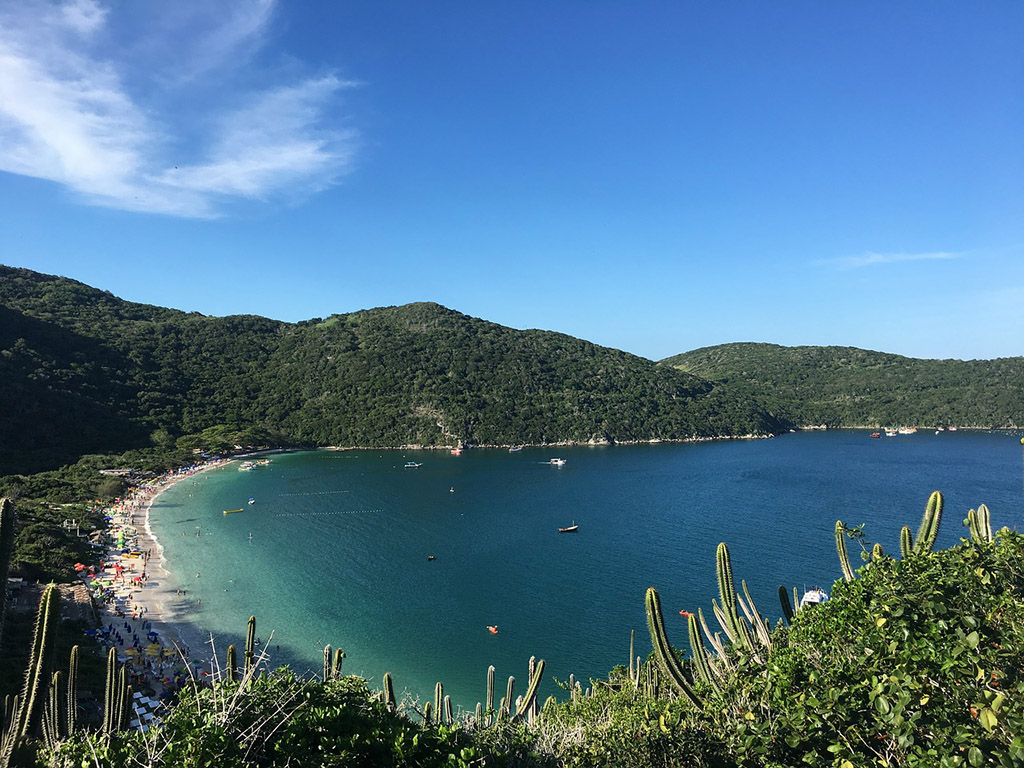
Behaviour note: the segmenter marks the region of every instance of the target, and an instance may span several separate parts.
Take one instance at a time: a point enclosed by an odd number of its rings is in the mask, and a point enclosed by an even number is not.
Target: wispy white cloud
[[[351,165],[355,133],[333,126],[329,116],[340,91],[355,84],[330,74],[283,82],[269,75],[262,90],[232,91],[232,99],[208,98],[208,91],[220,83],[224,61],[237,68],[240,50],[255,55],[273,10],[273,0],[251,0],[233,5],[233,12],[191,35],[205,53],[200,62],[186,50],[177,54],[192,79],[189,86],[164,93],[154,81],[138,83],[138,73],[168,63],[115,58],[120,49],[109,28],[113,12],[94,0],[75,0],[58,5],[38,1],[0,10],[0,171],[50,180],[66,187],[93,205],[187,217],[216,217],[233,201],[308,195],[334,184]],[[191,102],[193,93],[207,95],[194,101],[214,105],[199,111]]]
[[[851,269],[886,264],[915,261],[946,260],[961,258],[962,254],[951,252],[897,253],[888,253],[866,252],[860,255],[846,256],[822,260],[817,263],[844,269]]]

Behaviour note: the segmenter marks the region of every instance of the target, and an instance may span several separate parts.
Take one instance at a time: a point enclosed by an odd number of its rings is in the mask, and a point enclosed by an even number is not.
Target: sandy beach
[[[103,512],[109,520],[101,570],[82,566],[78,573],[88,587],[100,612],[101,626],[95,635],[103,646],[117,648],[119,660],[128,665],[136,691],[148,688],[155,695],[165,694],[192,676],[212,673],[209,662],[211,651],[202,630],[182,621],[192,612],[192,599],[185,591],[175,588],[173,576],[168,571],[161,546],[152,533],[149,518],[151,507],[162,492],[176,483],[223,464],[227,460],[217,460],[177,470],[136,487]]]

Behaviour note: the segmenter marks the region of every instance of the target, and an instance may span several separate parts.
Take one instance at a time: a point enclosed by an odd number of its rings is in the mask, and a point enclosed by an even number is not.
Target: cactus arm
[[[57,622],[59,610],[59,592],[54,584],[50,584],[44,589],[37,614],[27,673],[21,699],[22,703],[18,715],[18,723],[17,734],[19,738],[26,736],[34,723],[41,704],[41,693],[46,675],[47,659],[50,654],[54,629]]]
[[[662,668],[667,674],[672,685],[694,705],[699,705],[700,701],[687,678],[684,670],[678,658],[667,637],[661,608],[660,597],[655,587],[649,587],[646,594],[646,603],[648,626],[656,656]]]
[[[519,720],[528,711],[532,711],[532,706],[536,698],[538,688],[542,678],[545,665],[545,661],[542,659],[537,661],[526,692],[511,721]]]
[[[784,585],[780,585],[778,589],[779,600],[784,620],[788,624],[792,623],[794,614],[793,613],[792,603],[790,602],[788,589]]]
[[[485,707],[487,719],[486,725],[490,725],[493,719],[494,713],[495,669],[493,665],[488,667],[487,676]]]
[[[226,659],[225,678],[231,682],[236,682],[237,666],[237,650],[235,645],[229,644],[226,654]]]
[[[846,530],[844,525],[841,520],[837,520],[835,524],[835,543],[842,573],[845,580],[849,582],[854,580],[854,574],[849,560],[846,542]]]
[[[935,542],[941,521],[943,502],[942,494],[938,491],[934,491],[930,496],[914,543],[914,552],[920,554],[930,552]]]
[[[250,616],[247,627],[247,632],[244,659],[244,672],[247,677],[252,670],[255,664],[255,625],[256,623],[255,616]]]
[[[70,651],[67,688],[67,732],[69,735],[74,733],[77,727],[77,719],[78,691],[77,687],[79,660],[79,645],[74,645]]]
[[[390,709],[394,709],[396,705],[392,676],[390,672],[386,672],[383,677],[382,683],[384,703]]]
[[[909,526],[902,526],[900,534],[900,543],[901,557],[904,559],[908,558],[913,552],[913,546],[912,533]]]
[[[322,680],[326,682],[332,679],[333,668],[332,663],[332,649],[330,643],[324,646],[323,655]]]
[[[700,630],[697,618],[691,613],[687,618],[689,640],[696,670],[700,678],[707,684],[718,690],[718,685],[712,672],[706,649],[701,639]]]
[[[432,711],[433,709],[432,702],[428,701],[424,704],[423,711],[423,718],[424,724],[429,725],[432,723],[433,712]]]
[[[108,652],[106,670],[106,678],[104,696],[104,716],[102,726],[102,733],[111,734],[114,730],[114,719],[117,672],[117,654],[115,648],[111,648]]]
[[[446,725],[452,725],[454,721],[453,707],[450,696],[445,695],[443,703],[444,705],[444,721]]]
[[[343,661],[346,655],[342,648],[338,647],[334,652],[332,676],[335,679],[340,679],[343,665]]]

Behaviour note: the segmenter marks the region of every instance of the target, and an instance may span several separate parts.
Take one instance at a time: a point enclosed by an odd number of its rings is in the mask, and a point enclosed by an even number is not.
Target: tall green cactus
[[[719,592],[725,621],[723,625],[739,648],[755,651],[753,638],[747,625],[740,619],[738,609],[738,597],[735,587],[731,565],[731,558],[726,543],[720,542],[716,551],[716,561]]]
[[[886,557],[883,548],[880,543],[875,543],[872,548],[871,558],[873,563]]]
[[[494,714],[494,702],[495,680],[495,668],[492,664],[488,669],[487,674],[485,708],[487,721],[485,725],[489,725],[493,722]]]
[[[63,673],[58,670],[52,674],[48,690],[48,694],[43,706],[42,721],[42,732],[44,741],[49,749],[53,749],[61,739],[67,735],[66,728],[66,722],[62,710],[61,692]]]
[[[648,626],[657,659],[660,665],[665,671],[674,687],[695,705],[699,704],[699,699],[691,685],[675,651],[668,640],[663,618],[659,594],[654,587],[649,587],[646,594],[646,607]]]
[[[913,545],[912,532],[909,526],[902,526],[900,534],[900,543],[901,557],[905,559],[911,555],[913,551]]]
[[[423,711],[423,721],[425,725],[431,725],[433,718],[433,709],[432,702],[428,701],[424,704]]]
[[[941,520],[943,501],[942,493],[935,491],[930,496],[914,544],[913,551],[917,554],[923,554],[931,551],[937,536]]]
[[[322,680],[326,682],[332,679],[333,675],[332,656],[332,649],[329,643],[324,647],[323,656],[323,667]]]
[[[383,695],[385,705],[390,709],[394,709],[396,705],[392,676],[390,672],[386,672],[383,677],[382,682]]]
[[[454,722],[453,704],[449,695],[445,695],[443,700],[444,724],[451,726]]]
[[[104,716],[101,729],[104,734],[112,734],[115,730],[115,716],[117,693],[117,652],[115,648],[110,648],[107,655],[106,678],[104,696]]]
[[[542,659],[535,663],[532,676],[529,681],[527,690],[523,697],[512,718],[513,722],[521,719],[523,715],[533,711],[533,705],[536,700],[537,691],[542,678],[545,665],[545,661]],[[510,678],[509,693],[511,695],[511,684],[512,678]]]
[[[977,510],[970,508],[966,521],[969,527],[972,540],[979,543],[988,543],[992,541],[992,535],[989,510],[986,505],[980,504]]]
[[[434,710],[438,718],[439,724],[442,719],[443,707],[444,691],[442,682],[438,681],[435,686],[434,703]]]
[[[235,644],[229,644],[226,654],[225,679],[230,682],[235,682],[237,678],[237,650]]]
[[[332,675],[333,679],[340,679],[342,671],[343,660],[347,656],[341,647],[335,649],[334,655]]]
[[[0,595],[0,648],[2,648],[3,635],[6,612],[6,587],[9,574],[15,536],[16,516],[14,504],[7,498],[0,498],[0,579],[0,583],[4,588]]]
[[[79,645],[74,645],[70,652],[67,685],[67,731],[69,735],[76,731],[77,724],[78,691]]]
[[[792,623],[794,616],[793,606],[789,597],[789,590],[783,585],[778,586],[778,594],[784,620],[788,624]]]
[[[499,708],[500,719],[507,720],[511,714],[514,704],[514,700],[513,696],[515,680],[514,676],[509,676],[507,682],[507,688],[506,695],[502,700],[502,704]]]
[[[697,617],[689,613],[687,620],[689,639],[695,668],[699,677],[707,684],[718,690],[719,686],[713,674],[707,650],[702,641]]]
[[[246,643],[244,655],[244,673],[247,677],[250,675],[255,665],[255,648],[256,628],[255,630],[256,621],[255,616],[250,616],[247,626],[247,630]]]
[[[44,588],[37,615],[27,671],[18,714],[17,736],[21,738],[25,736],[38,720],[38,713],[41,705],[44,682],[49,679],[47,669],[52,651],[52,641],[59,614],[59,592],[53,583]]]
[[[842,573],[845,580],[849,582],[854,580],[854,573],[849,560],[846,543],[846,529],[841,520],[837,520],[835,526],[835,542]]]

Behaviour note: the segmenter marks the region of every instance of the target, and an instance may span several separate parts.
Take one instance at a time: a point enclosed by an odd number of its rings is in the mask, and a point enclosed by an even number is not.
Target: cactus
[[[423,711],[423,721],[426,726],[432,724],[433,712],[432,702],[428,701],[424,704]]]
[[[842,573],[845,580],[849,582],[854,580],[854,574],[849,560],[846,543],[846,530],[841,520],[837,520],[835,526],[835,543]]]
[[[347,656],[341,647],[335,649],[334,655],[332,675],[333,679],[340,679],[342,670],[343,659]]]
[[[329,643],[324,647],[323,656],[323,669],[322,678],[325,683],[333,678],[332,654],[332,649]]]
[[[48,691],[48,695],[43,707],[42,722],[42,728],[43,738],[48,748],[53,749],[56,745],[66,734],[60,694],[62,683],[62,672],[58,670],[52,676]]]
[[[18,738],[24,737],[35,723],[41,703],[41,694],[44,679],[48,677],[46,673],[47,662],[52,650],[52,639],[59,612],[59,593],[55,585],[51,583],[44,589],[38,610],[26,676],[17,716],[16,734]]]
[[[79,646],[75,644],[70,651],[67,684],[67,733],[71,734],[75,732],[77,725],[78,690],[77,688],[79,659]]]
[[[495,669],[493,665],[488,667],[487,678],[485,708],[487,719],[486,725],[490,725],[493,721],[494,711]]]
[[[435,684],[434,705],[433,709],[438,719],[438,723],[440,724],[443,711],[443,701],[444,697],[443,684],[439,681]]]
[[[229,644],[226,654],[226,659],[225,678],[230,682],[235,682],[237,677],[237,650],[235,645]]]
[[[979,543],[987,543],[992,541],[992,535],[989,510],[986,505],[980,504],[977,510],[973,509],[969,510],[966,522],[969,526],[972,540]]]
[[[244,660],[244,672],[246,676],[249,676],[255,665],[255,622],[256,624],[255,616],[250,616],[247,627],[247,633]]]
[[[1,498],[0,503],[0,579],[5,591],[0,596],[0,648],[2,643],[6,611],[6,586],[10,568],[11,558],[13,550],[16,516],[14,505],[9,498]]]
[[[507,683],[507,687],[506,696],[502,699],[501,715],[501,719],[505,720],[510,716],[514,702],[513,696],[515,679],[514,676],[509,676]]]
[[[454,721],[453,707],[450,696],[445,695],[443,700],[444,722],[447,725],[452,725]]]
[[[718,685],[713,674],[707,651],[701,639],[700,630],[697,618],[691,613],[687,618],[689,638],[695,667],[700,678],[707,684],[718,690]]]
[[[110,734],[114,732],[115,699],[117,694],[117,653],[115,648],[111,648],[108,652],[106,671],[106,679],[104,697],[104,716],[101,730],[105,734]]]
[[[943,502],[942,494],[938,491],[934,491],[930,496],[913,547],[913,551],[918,554],[930,552],[935,542],[941,521]]]
[[[695,705],[699,704],[699,699],[694,691],[678,658],[667,637],[664,624],[659,596],[657,590],[653,587],[649,587],[646,594],[646,603],[648,626],[657,659],[677,691],[685,696]]]
[[[396,705],[392,676],[390,672],[386,672],[383,677],[382,681],[383,691],[383,700],[386,706],[390,709],[394,709]]]
[[[789,590],[783,585],[778,586],[778,593],[783,616],[786,624],[791,624],[794,618],[794,614],[792,604],[789,598]]]
[[[536,700],[537,690],[542,678],[545,665],[545,661],[542,659],[535,663],[534,669],[529,681],[527,690],[523,697],[512,718],[513,722],[522,718],[524,714],[529,713],[532,718],[536,713],[533,706]],[[512,678],[510,678],[509,691],[511,695],[511,690]]]
[[[721,622],[734,643],[740,648],[755,652],[753,638],[748,627],[739,617],[737,595],[734,583],[729,552],[726,543],[720,542],[716,552],[716,558],[719,593],[722,604],[721,610],[726,621]]]
[[[531,656],[528,665],[528,680],[533,680],[535,676],[536,666],[536,656]],[[531,723],[539,712],[539,709],[536,697],[534,697],[532,705],[528,714]]]
[[[885,555],[884,551],[880,543],[875,543],[872,548],[871,558],[873,562],[883,559]]]
[[[628,667],[629,675],[631,679],[634,677],[634,665],[635,643],[635,630],[631,630],[628,663]]]
[[[905,559],[909,557],[913,550],[912,532],[909,526],[902,526],[900,534],[900,543],[901,557]]]
[[[475,710],[475,714],[474,721],[477,726],[484,725],[484,711],[482,702],[477,702]]]

